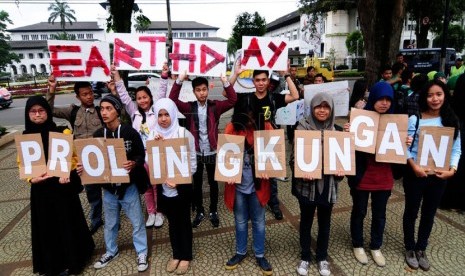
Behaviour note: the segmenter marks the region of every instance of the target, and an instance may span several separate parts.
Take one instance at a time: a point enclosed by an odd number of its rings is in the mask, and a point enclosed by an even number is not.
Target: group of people
[[[229,80],[224,76],[220,77],[224,90],[225,100],[209,100],[209,81],[201,76],[192,80],[192,89],[197,101],[185,103],[178,99],[186,75],[180,73],[168,94],[169,71],[166,65],[163,69],[158,91],[151,91],[146,85],[136,89],[134,102],[130,97],[122,79],[115,67],[111,68],[112,80],[107,84],[112,93],[102,98],[99,106],[95,106],[90,82],[77,82],[73,88],[81,106],[54,107],[55,78],[50,76],[48,97],[35,96],[28,99],[25,114],[25,133],[41,133],[45,153],[48,153],[48,132],[62,130],[53,123],[52,117],[65,118],[70,122],[75,140],[93,137],[123,138],[127,160],[123,165],[130,175],[130,183],[107,183],[84,186],[90,206],[90,228],[86,223],[79,197],[82,187],[79,176],[84,171],[81,163],[73,161],[73,170],[69,178],[51,177],[45,174],[27,180],[31,183],[31,223],[34,273],[53,275],[79,274],[91,257],[95,246],[91,236],[104,224],[105,253],[94,264],[94,268],[101,269],[119,256],[117,241],[121,208],[131,222],[138,272],[148,269],[146,227],[162,227],[165,216],[168,221],[172,258],[166,263],[166,271],[181,275],[187,272],[193,258],[192,245],[192,228],[198,227],[206,217],[202,196],[203,171],[205,167],[210,190],[209,220],[214,228],[220,225],[218,210],[218,184],[214,179],[219,120],[222,114],[233,108],[232,121],[225,126],[224,134],[245,136],[244,162],[240,184],[235,178],[225,184],[224,200],[226,207],[234,213],[236,246],[235,253],[225,264],[227,270],[235,269],[247,256],[248,220],[252,223],[253,252],[257,263],[264,275],[271,275],[273,270],[265,255],[265,212],[267,204],[274,200],[278,201],[276,180],[264,174],[256,176],[254,169],[254,131],[277,129],[274,119],[277,109],[303,97],[303,89],[296,77],[294,69],[277,74],[279,81],[272,87],[269,71],[254,70],[252,77],[255,88],[255,93],[237,94],[232,87],[242,71],[238,62]],[[463,130],[463,114],[459,114],[461,123],[454,113],[449,88],[439,81],[416,83],[415,77],[407,82],[416,93],[416,112],[409,117],[408,135],[405,139],[409,153],[407,171],[404,176],[405,208],[403,219],[405,258],[410,268],[428,270],[430,266],[425,252],[436,212],[446,187],[446,180],[450,179],[458,172]],[[354,257],[362,264],[369,263],[364,248],[363,227],[370,195],[372,212],[370,252],[377,266],[386,266],[386,261],[381,251],[386,220],[386,207],[394,184],[393,165],[377,162],[373,154],[356,152],[356,175],[348,178],[353,203],[350,225]],[[342,171],[334,175],[325,175],[319,180],[308,175],[302,178],[292,177],[292,194],[298,199],[300,210],[300,261],[297,266],[298,275],[307,275],[311,259],[311,231],[315,211],[317,215],[318,233],[315,259],[320,275],[331,275],[328,254],[332,209],[338,198],[338,185],[345,175]],[[194,185],[176,184],[167,179],[162,185],[149,186],[146,141],[187,138],[189,142],[189,161]],[[415,163],[421,126],[446,126],[455,128],[450,170],[429,172],[424,170]],[[351,106],[374,111],[381,114],[397,112],[396,88],[387,81],[380,81],[369,89],[359,81],[351,99]],[[336,129],[334,100],[326,93],[318,93],[311,99],[309,115],[288,129],[288,134],[296,129],[320,131]],[[147,215],[145,223],[140,200],[139,193],[144,193]],[[282,219],[282,213],[276,205],[269,205],[276,219]],[[465,74],[457,82],[458,89],[465,95]],[[421,206],[420,227],[415,241],[415,223]],[[307,84],[315,83],[316,77],[310,67]],[[288,88],[289,94],[272,93],[277,87]],[[120,117],[125,111],[132,125],[122,123]],[[179,114],[186,116],[184,128],[179,123]],[[293,172],[294,158],[292,153],[289,164]],[[347,132],[351,126],[348,122],[342,129]],[[197,213],[191,222],[191,209]]]

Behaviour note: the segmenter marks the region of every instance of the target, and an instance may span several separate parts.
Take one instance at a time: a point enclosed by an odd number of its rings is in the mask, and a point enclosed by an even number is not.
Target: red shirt
[[[370,191],[385,190],[390,190],[393,188],[394,180],[391,169],[390,163],[375,162],[375,155],[369,155],[367,161],[367,165],[366,170],[357,188],[357,189],[362,190]]]

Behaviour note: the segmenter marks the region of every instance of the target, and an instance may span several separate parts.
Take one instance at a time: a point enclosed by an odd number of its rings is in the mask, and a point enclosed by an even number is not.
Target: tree
[[[446,43],[446,47],[454,48],[457,52],[462,52],[462,51],[465,47],[465,30],[459,25],[450,25],[448,29],[448,33]],[[442,32],[434,39],[433,43],[433,47],[441,47],[442,39]]]
[[[134,8],[134,0],[109,0],[110,6],[110,15],[107,19],[107,30],[112,30],[118,33],[131,33],[131,28],[132,22],[131,18]]]
[[[415,30],[416,38],[417,48],[424,48],[428,47],[428,41],[427,37],[430,30],[434,33],[441,33],[444,20],[445,8],[443,1],[419,0],[409,0],[407,6],[407,12],[411,20],[416,22]],[[463,15],[463,10],[465,10],[465,1],[461,0],[451,0],[450,5],[450,17],[451,21],[461,20],[461,16]]]
[[[234,55],[238,49],[242,49],[242,36],[263,36],[266,32],[266,23],[265,18],[260,16],[258,12],[256,12],[253,14],[245,12],[237,16],[233,29],[232,34],[227,43],[228,49],[227,48],[228,54]]]
[[[12,24],[14,23],[9,19],[9,15],[6,11],[2,10],[0,12],[0,71],[5,70],[7,66],[13,64],[13,62],[20,62],[20,60],[19,56],[15,53],[10,52],[11,50],[11,46],[7,43],[9,42],[6,42],[10,40],[10,36],[6,33],[7,23]]]
[[[399,49],[400,38],[404,20],[407,0],[363,0],[336,1],[330,0],[299,0],[301,6],[300,11],[314,16],[323,15],[331,11],[352,9],[357,8],[361,30],[363,36],[366,55],[366,64],[365,71],[367,78],[368,84],[372,85],[378,78],[381,65],[389,63],[394,59]]]
[[[151,22],[149,18],[145,16],[142,12],[142,10],[138,10],[140,11],[135,12],[135,24],[134,26],[136,31],[141,33],[147,30],[150,26]]]
[[[345,43],[348,50],[349,54],[354,54],[358,57],[363,56],[364,50],[364,44],[363,37],[360,31],[359,32],[358,30],[353,32],[348,35],[346,40]]]
[[[65,32],[66,22],[67,20],[70,25],[72,25],[73,21],[75,22],[77,21],[75,15],[74,17],[75,11],[65,2],[60,2],[59,0],[55,0],[55,3],[50,4],[49,8],[48,6],[48,11],[51,11],[50,15],[48,19],[48,23],[50,23],[54,24],[54,22],[58,19],[60,19],[60,24],[63,32]]]

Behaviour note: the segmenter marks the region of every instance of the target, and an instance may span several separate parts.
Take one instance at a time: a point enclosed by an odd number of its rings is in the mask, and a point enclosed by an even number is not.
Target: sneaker
[[[272,212],[276,220],[281,220],[283,219],[283,215],[281,210],[280,210],[279,206],[274,207],[272,208]]]
[[[138,267],[138,271],[141,272],[142,272],[148,269],[147,255],[142,253],[143,254],[139,254],[137,259]]]
[[[219,227],[219,219],[218,214],[217,212],[213,212],[211,213],[210,214],[210,220],[213,227],[215,228]]]
[[[263,274],[263,275],[267,276],[272,275],[272,268],[268,261],[267,261],[265,257],[257,257],[256,259],[257,263],[261,270]]]
[[[405,260],[407,264],[410,268],[415,270],[419,268],[419,264],[414,250],[407,250],[405,254]]]
[[[99,260],[94,264],[94,268],[96,269],[100,269],[106,266],[106,265],[120,255],[118,251],[115,255],[111,255],[107,253],[103,254]]]
[[[299,275],[303,276],[307,276],[308,272],[309,262],[307,261],[301,260],[299,266],[297,267],[297,271]]]
[[[370,250],[371,252],[372,257],[375,262],[378,266],[383,267],[386,265],[386,261],[385,258],[379,249],[377,250]]]
[[[152,227],[153,227],[156,219],[156,215],[154,214],[150,214],[149,213],[148,218],[146,222],[146,226],[147,228]]]
[[[289,178],[287,177],[277,177],[276,179],[282,182],[288,182],[289,180]]]
[[[155,219],[154,226],[155,228],[159,228],[162,227],[162,226],[164,222],[164,217],[162,213],[156,213],[155,215]]]
[[[328,262],[325,260],[318,262],[318,266],[319,274],[322,276],[329,276],[331,274],[329,266],[329,262]]]
[[[246,254],[242,255],[243,254],[236,254],[230,259],[229,259],[225,266],[225,269],[228,270],[232,270],[236,268],[239,264],[240,263],[246,258]]]
[[[363,247],[358,247],[360,248],[353,248],[353,252],[355,257],[357,261],[364,265],[368,263],[368,258]]]
[[[418,265],[422,270],[427,271],[430,269],[430,265],[428,260],[424,251],[418,250],[420,251],[416,251],[415,254],[418,261]]]
[[[191,227],[196,228],[201,224],[205,217],[203,212],[200,212],[199,214],[198,212],[192,224],[194,225]]]

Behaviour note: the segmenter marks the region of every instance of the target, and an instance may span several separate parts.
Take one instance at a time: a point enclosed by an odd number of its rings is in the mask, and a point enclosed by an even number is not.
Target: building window
[[[28,55],[29,59],[33,59],[34,58],[34,54],[33,53],[29,53]]]
[[[297,40],[298,39],[298,35],[297,30],[298,29],[293,30],[292,35],[292,40]]]
[[[195,32],[195,37],[197,38],[201,37],[201,32]]]
[[[93,39],[93,34],[89,33],[87,34],[86,35],[86,39]]]
[[[24,59],[24,54],[23,53],[19,53],[18,55],[20,59]]]
[[[193,38],[193,34],[194,36],[193,32],[188,32],[187,34],[188,38]]]
[[[209,37],[208,32],[202,32],[202,37]]]
[[[29,35],[22,35],[22,40],[27,40],[25,41],[30,40],[29,37]]]
[[[179,35],[180,38],[186,38],[186,33],[184,32],[180,32]]]
[[[80,39],[84,39],[84,34],[80,34],[82,33],[78,34],[77,33],[77,38]]]
[[[179,37],[178,36],[178,33],[172,33],[172,37],[175,38]]]
[[[46,34],[42,34],[41,36],[41,40],[48,40],[48,35]]]
[[[38,58],[43,59],[44,58],[44,54],[42,53],[38,53]]]
[[[31,35],[31,40],[38,40],[39,39],[39,35],[35,34],[37,35]]]

